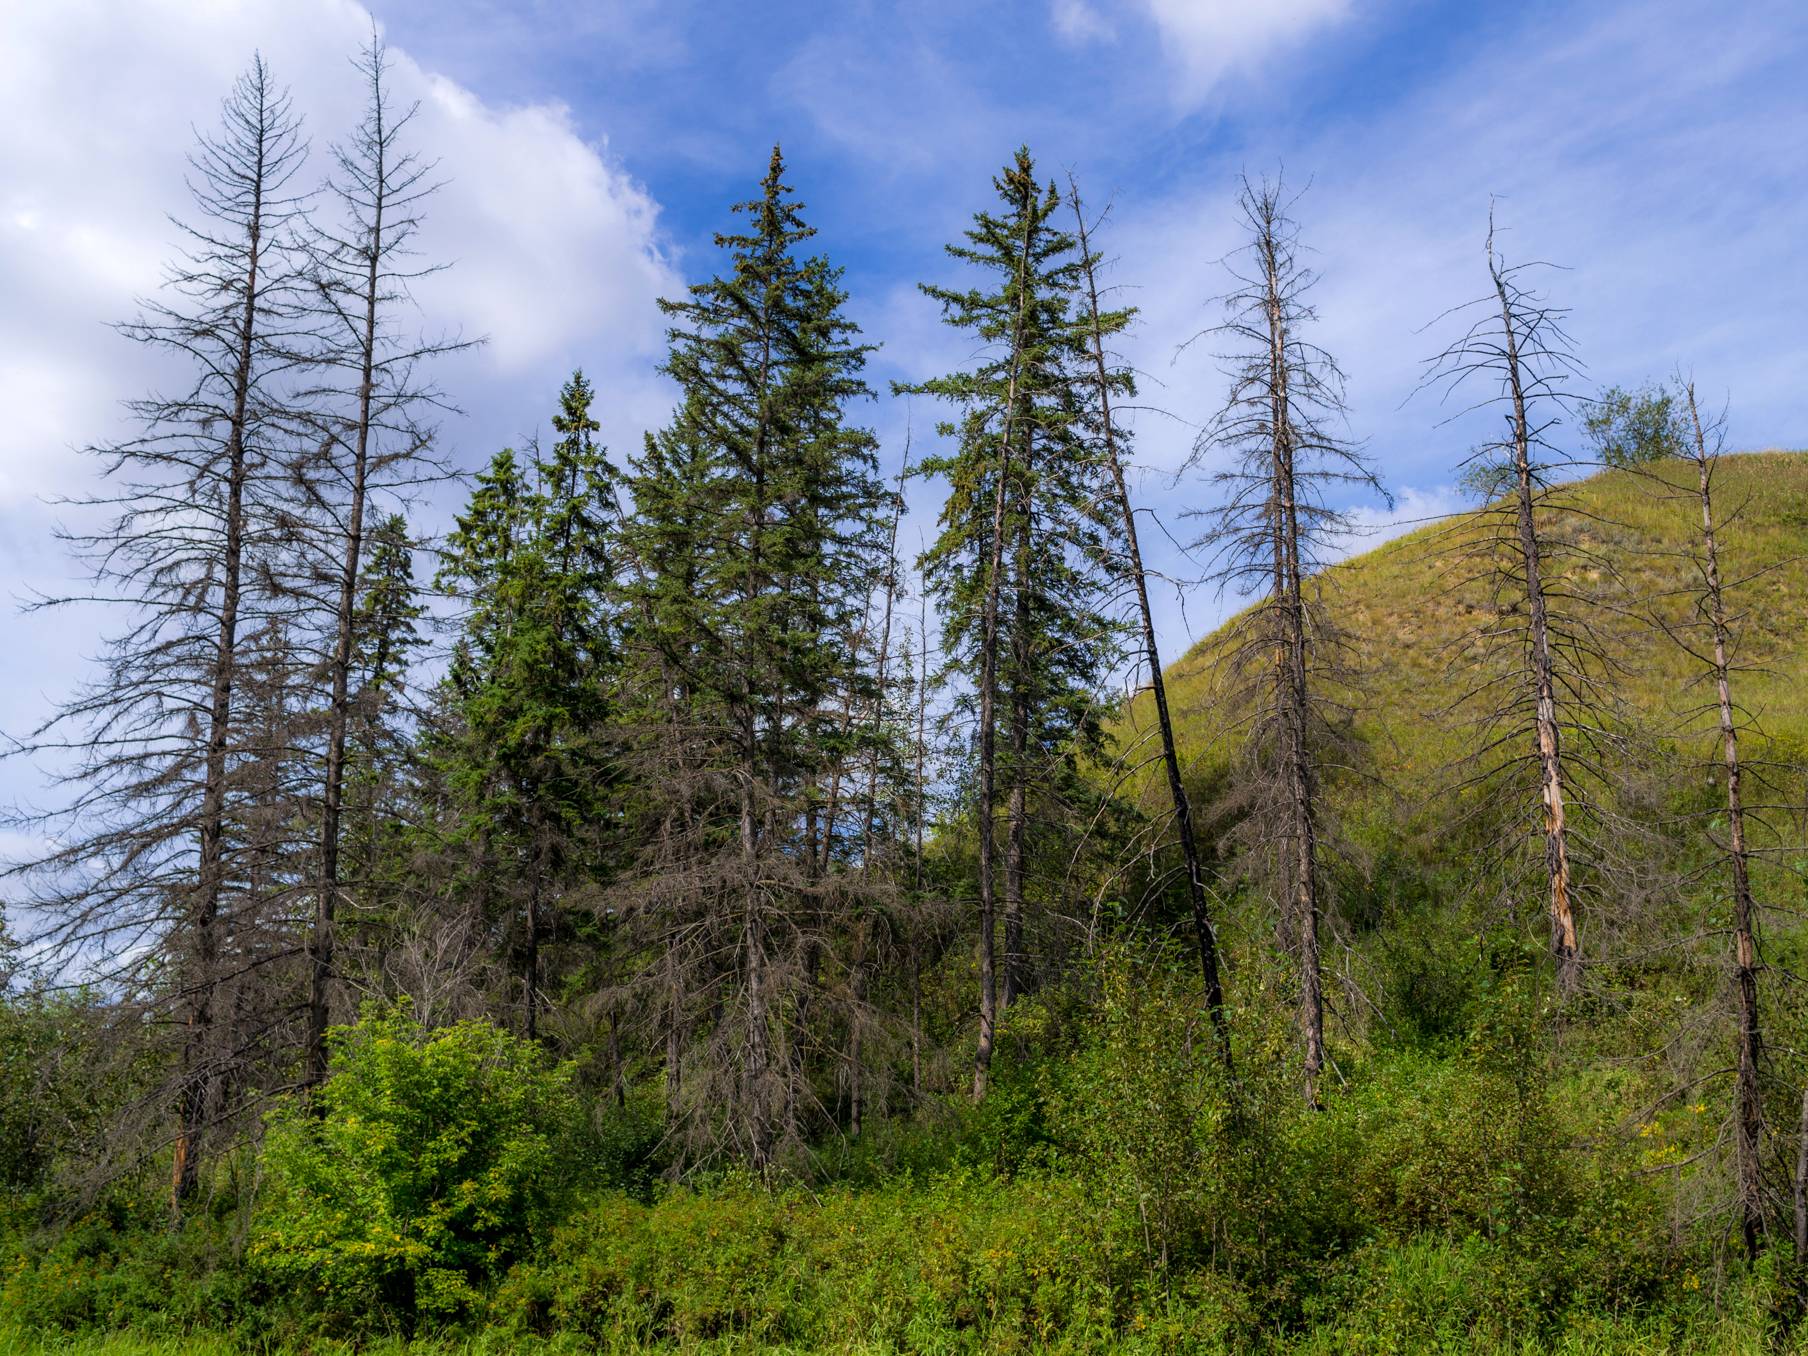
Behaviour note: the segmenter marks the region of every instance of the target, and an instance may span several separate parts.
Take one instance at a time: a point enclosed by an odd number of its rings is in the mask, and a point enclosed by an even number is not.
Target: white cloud
[[[64,590],[71,568],[41,498],[86,490],[95,469],[72,449],[117,437],[123,426],[119,401],[145,394],[167,369],[107,327],[134,314],[136,298],[155,293],[179,235],[168,218],[191,213],[183,178],[195,131],[216,127],[221,99],[257,50],[292,92],[314,146],[308,173],[325,172],[327,143],[351,130],[363,95],[350,59],[370,35],[369,12],[350,0],[63,0],[0,5],[0,221],[0,491],[0,642],[16,660],[0,667],[0,732],[32,726],[80,675],[83,654],[93,653],[96,615],[15,614],[10,602],[36,589]],[[621,455],[667,406],[652,369],[663,342],[655,299],[683,286],[660,247],[657,204],[557,102],[499,107],[394,48],[393,90],[421,105],[412,143],[446,181],[416,242],[422,259],[453,264],[416,286],[422,332],[488,336],[489,344],[446,361],[434,375],[466,415],[442,421],[442,451],[467,468],[547,420],[564,374],[580,363],[600,388],[605,435]],[[0,765],[0,804],[25,776]]]
[[[1180,103],[1194,103],[1206,96],[1225,76],[1245,72],[1323,27],[1343,18],[1350,9],[1349,0],[1137,0],[1159,31],[1164,53],[1174,68],[1180,84],[1177,93]]]
[[[436,154],[449,184],[431,210],[432,241],[455,265],[426,288],[437,308],[489,337],[492,361],[503,371],[519,372],[600,335],[641,359],[659,351],[663,329],[653,299],[682,285],[655,248],[656,204],[576,133],[568,110],[556,103],[495,110],[447,78],[420,73],[409,65],[417,83],[425,87],[417,139]]]
[[[146,0],[130,5],[74,0],[0,9],[0,123],[14,130],[0,145],[0,372],[39,393],[0,432],[0,504],[27,492],[69,488],[87,474],[65,449],[106,436],[111,420],[94,398],[124,399],[145,386],[144,357],[102,327],[131,314],[135,297],[154,293],[177,236],[166,216],[190,213],[182,179],[195,128],[211,129],[230,82],[258,49],[293,92],[315,146],[310,171],[324,171],[326,143],[345,132],[358,115],[361,92],[349,59],[369,34],[370,16],[350,0]],[[418,243],[424,258],[455,263],[418,287],[424,326],[490,338],[480,357],[458,364],[459,379],[485,384],[537,376],[539,388],[557,381],[559,365],[580,360],[621,381],[644,384],[662,333],[653,298],[680,285],[657,244],[657,205],[598,146],[584,140],[567,109],[555,102],[500,109],[395,50],[397,94],[422,103],[413,141],[445,181]],[[461,389],[458,398],[482,418],[483,390]],[[543,398],[513,414],[519,421],[547,402]]]
[[[1331,560],[1367,551],[1390,539],[1476,507],[1473,498],[1465,496],[1456,486],[1446,484],[1427,487],[1407,486],[1397,491],[1392,506],[1371,504],[1360,505],[1350,511],[1347,518],[1348,532],[1326,552],[1326,559]]]

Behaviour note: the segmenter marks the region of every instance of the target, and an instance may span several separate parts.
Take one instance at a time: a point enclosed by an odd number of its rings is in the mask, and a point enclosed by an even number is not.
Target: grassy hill
[[[1487,508],[1420,528],[1331,568],[1315,583],[1327,612],[1347,636],[1351,680],[1336,691],[1349,705],[1380,782],[1413,800],[1432,786],[1473,727],[1477,704],[1464,698],[1474,676],[1475,633],[1494,610],[1488,583],[1478,577],[1471,551],[1488,530]],[[1566,507],[1561,543],[1572,549],[1553,583],[1592,598],[1576,609],[1597,629],[1618,669],[1615,683],[1632,721],[1694,749],[1708,729],[1698,708],[1712,693],[1701,688],[1697,663],[1639,614],[1648,610],[1678,625],[1692,613],[1699,579],[1690,553],[1700,545],[1694,467],[1669,461],[1640,472],[1607,471],[1557,491]],[[1728,520],[1721,533],[1722,571],[1740,613],[1735,694],[1761,738],[1781,750],[1808,746],[1808,453],[1772,451],[1725,457],[1715,477],[1716,517]],[[1166,671],[1183,754],[1204,781],[1223,764],[1239,712],[1221,662],[1228,633],[1223,629],[1201,641]],[[1146,692],[1133,701],[1124,722],[1145,731],[1154,721]]]

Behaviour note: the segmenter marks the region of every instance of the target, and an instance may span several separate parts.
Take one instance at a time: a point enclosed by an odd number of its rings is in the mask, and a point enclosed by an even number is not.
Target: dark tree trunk
[[[353,437],[350,491],[340,575],[330,680],[331,689],[313,929],[309,949],[310,984],[306,1058],[306,1081],[316,1083],[326,1075],[326,1041],[335,945],[335,919],[339,882],[340,835],[346,747],[350,708],[349,680],[354,646],[354,626],[367,492],[377,332],[384,202],[380,190],[375,201],[373,232],[367,249],[367,270],[364,282],[357,422]],[[378,158],[374,168],[374,183],[384,184],[381,125],[383,106],[379,97],[372,108],[377,125]]]
[[[1023,357],[1025,290],[1033,225],[1027,213],[1018,261],[1018,306],[1013,328],[1011,364],[1004,407],[988,555],[982,621],[978,740],[979,744],[978,867],[980,902],[980,1018],[972,1087],[973,1101],[985,1096],[994,1046],[998,1001],[995,960],[997,901],[995,871],[996,842],[995,817],[997,801],[996,754],[997,640],[1005,542],[1007,494],[1012,473],[1012,446]]]
[[[1010,748],[1004,904],[1005,949],[1004,978],[1000,1007],[1007,1007],[1027,989],[1027,958],[1025,950],[1025,898],[1030,690],[1033,657],[1030,652],[1031,602],[1031,510],[1025,495],[1019,503],[1015,528],[1017,536],[1013,633],[1011,639],[1013,672],[1010,707]],[[1025,469],[1027,473],[1030,440],[1026,438]]]
[[[1304,1055],[1305,1098],[1309,1106],[1319,1106],[1318,1083],[1325,1065],[1324,1012],[1318,930],[1320,913],[1316,851],[1316,780],[1309,738],[1308,637],[1303,594],[1294,440],[1289,407],[1293,379],[1275,238],[1269,229],[1260,244],[1268,297],[1270,434],[1272,439],[1271,494],[1274,612],[1278,627],[1275,703],[1282,734],[1287,807],[1285,835],[1291,857],[1284,867],[1291,886],[1293,922],[1299,954],[1300,988],[1298,1016]]]
[[[1100,324],[1100,302],[1089,232],[1077,186],[1071,185],[1088,300],[1089,348],[1096,376],[1103,441],[1125,534],[1125,545],[1135,589],[1145,657],[1149,667],[1151,692],[1162,746],[1162,754],[1186,878],[1195,939],[1207,1005],[1221,1057],[1228,1071],[1232,1066],[1232,1053],[1225,1011],[1217,939],[1211,920],[1189,797],[1183,778],[1149,599],[1146,572],[1140,551],[1136,520],[1118,448],[1111,402],[1111,387]]]
[[[541,956],[542,894],[544,887],[544,828],[536,821],[530,841],[528,894],[526,903],[522,971],[525,1035],[531,1041],[539,1039],[539,1011],[541,987]]]
[[[248,225],[242,305],[232,381],[233,403],[227,442],[227,479],[218,636],[209,709],[195,896],[189,915],[194,973],[185,980],[189,995],[177,1131],[173,1151],[171,1209],[176,1220],[198,1184],[199,1144],[211,1104],[214,1009],[218,947],[216,928],[225,881],[225,814],[228,746],[231,736],[245,530],[244,496],[248,474],[247,431],[260,293],[265,147],[260,134],[252,171],[252,208]],[[260,119],[264,112],[265,85],[257,83]]]

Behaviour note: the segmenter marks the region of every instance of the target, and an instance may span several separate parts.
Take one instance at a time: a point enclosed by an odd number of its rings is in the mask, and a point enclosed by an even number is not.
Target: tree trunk
[[[1798,1266],[1808,1259],[1808,1089],[1804,1089],[1798,1132],[1797,1156],[1793,1182],[1794,1238]]]
[[[1031,216],[1026,212],[1018,264],[1018,305],[1013,330],[1011,363],[1004,409],[988,556],[982,623],[979,728],[978,868],[980,900],[980,1019],[971,1096],[976,1103],[985,1096],[993,1050],[998,1006],[995,966],[996,932],[995,861],[997,639],[1008,486],[1012,471],[1011,453],[1021,374],[1026,281],[1032,228]]]
[[[743,909],[741,947],[746,997],[743,1103],[752,1167],[763,1174],[771,1165],[772,1129],[768,1105],[770,1060],[766,983],[766,957],[759,897],[758,848],[751,789],[742,789],[740,823],[742,865],[745,877],[742,883]],[[744,748],[751,772],[753,735],[749,719],[743,729]]]
[[[914,1096],[920,1097],[922,1090],[922,1040],[920,960],[913,945],[910,967],[911,1024],[910,1030],[912,1081],[912,1091]]]
[[[1568,999],[1580,990],[1582,965],[1572,901],[1565,817],[1565,796],[1555,684],[1539,538],[1534,513],[1534,489],[1531,465],[1531,443],[1515,316],[1490,238],[1489,265],[1501,310],[1506,349],[1505,364],[1511,392],[1513,449],[1519,543],[1524,567],[1535,703],[1536,750],[1540,768],[1551,944],[1559,996]]]
[[[1232,1054],[1225,1010],[1216,935],[1211,923],[1199,852],[1170,713],[1133,508],[1117,444],[1100,320],[1100,303],[1087,226],[1077,186],[1070,181],[1089,305],[1089,344],[1096,375],[1104,444],[1125,533],[1125,547],[1131,568],[1169,790],[1185,872],[1196,945],[1209,1015],[1226,1071],[1232,1070]]]
[[[379,96],[371,110],[377,121],[376,158],[371,181],[375,185],[372,234],[364,246],[367,258],[363,297],[364,312],[360,337],[360,380],[344,550],[340,573],[334,649],[331,664],[331,692],[321,820],[315,915],[309,949],[310,986],[305,1079],[312,1085],[324,1077],[326,1069],[326,1034],[335,945],[335,916],[339,882],[339,851],[345,756],[350,707],[349,683],[354,637],[353,633],[367,491],[380,282],[385,180],[382,132],[383,103]]]
[[[244,494],[248,473],[246,440],[259,298],[264,176],[264,145],[260,135],[254,167],[252,212],[249,220],[243,300],[233,376],[233,414],[227,437],[227,495],[218,634],[210,703],[199,836],[197,884],[190,919],[196,973],[187,980],[189,1004],[176,1137],[173,1148],[171,1212],[175,1222],[198,1184],[199,1146],[211,1099],[209,1064],[213,1056],[213,1009],[218,947],[216,928],[224,882],[226,767],[232,721],[244,532]]]
[[[1325,1062],[1323,994],[1318,932],[1320,906],[1316,868],[1316,785],[1309,738],[1308,640],[1303,599],[1293,437],[1289,407],[1292,378],[1274,237],[1265,234],[1262,249],[1268,295],[1270,436],[1273,445],[1271,507],[1273,541],[1274,603],[1279,629],[1276,680],[1277,713],[1283,733],[1287,806],[1287,839],[1293,859],[1286,864],[1299,952],[1300,986],[1298,1017],[1304,1051],[1305,1100],[1315,1109],[1319,1104],[1318,1084]]]
[[[913,901],[920,909],[923,889],[923,852],[926,812],[925,799],[926,727],[928,678],[927,595],[920,598],[916,727],[914,755],[912,821],[913,843],[912,884]],[[913,917],[910,950],[912,1091],[919,1098],[923,1089],[922,1065],[921,958],[919,949],[920,923]]]
[[[866,958],[864,954],[865,947],[861,944],[853,959],[850,981],[851,999],[850,1031],[848,1044],[849,1108],[849,1138],[858,1138],[861,1132],[864,1108],[864,1085],[862,1065],[862,1048],[864,1029],[863,1009],[865,997]]]
[[[525,937],[522,970],[525,1011],[525,1033],[528,1040],[534,1041],[539,1039],[539,1007],[541,980],[541,898],[544,885],[544,863],[543,859],[544,831],[536,815],[530,843],[528,895],[525,916]]]
[[[665,1084],[666,1120],[668,1133],[677,1127],[681,1113],[682,1031],[682,995],[674,949],[669,939],[665,962],[667,994],[667,1017],[665,1035]]]
[[[1014,604],[1015,622],[1011,640],[1014,671],[1011,684],[1009,781],[1005,873],[1005,963],[1001,1008],[1007,1007],[1027,988],[1027,959],[1025,951],[1025,897],[1027,802],[1031,656],[1029,636],[1031,624],[1031,518],[1026,495],[1019,505],[1016,527],[1017,539]],[[1025,467],[1027,471],[1031,440],[1026,438]]]
[[[1729,833],[1726,848],[1731,877],[1734,908],[1734,968],[1738,1018],[1736,1093],[1736,1168],[1741,1230],[1749,1260],[1757,1258],[1764,1211],[1761,1172],[1762,1106],[1759,1079],[1761,1050],[1756,983],[1757,956],[1754,933],[1754,903],[1750,884],[1742,792],[1742,770],[1730,684],[1728,652],[1729,628],[1718,561],[1717,531],[1713,515],[1711,489],[1713,460],[1707,449],[1692,382],[1686,391],[1698,473],[1707,611],[1713,638],[1713,665],[1726,786]]]
[[[892,630],[898,578],[897,539],[902,515],[904,487],[909,471],[911,450],[908,430],[903,458],[898,477],[895,502],[889,528],[881,628],[876,654],[875,692],[863,822],[862,873],[866,872],[875,848],[880,743],[885,718]]]

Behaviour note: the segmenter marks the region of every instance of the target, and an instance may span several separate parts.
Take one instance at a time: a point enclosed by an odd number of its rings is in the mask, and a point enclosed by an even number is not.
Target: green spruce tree
[[[934,395],[956,406],[960,414],[940,427],[954,450],[925,460],[920,470],[948,481],[939,534],[920,563],[943,616],[944,642],[953,669],[969,684],[976,722],[980,1002],[973,1096],[985,1095],[999,1010],[1032,981],[1025,932],[1033,821],[1054,825],[1081,788],[1078,762],[1102,742],[1100,690],[1119,654],[1121,631],[1104,610],[1117,567],[1104,542],[1109,506],[1106,465],[1087,429],[1092,393],[1084,374],[1086,324],[1075,311],[1082,274],[1074,239],[1055,223],[1062,199],[1054,185],[1041,186],[1027,148],[993,180],[1001,207],[977,213],[963,243],[946,247],[953,257],[982,271],[985,282],[966,289],[924,285],[950,325],[970,333],[982,348],[974,367],[903,389]],[[995,945],[1000,899],[995,822],[1002,802],[1006,823],[1002,900],[1005,931],[1004,984],[999,992]],[[998,748],[1001,709],[1006,743]]]
[[[356,973],[363,991],[389,992],[385,961],[394,935],[396,909],[411,888],[410,853],[421,806],[420,767],[408,687],[412,662],[425,642],[420,629],[425,614],[413,577],[412,545],[407,520],[400,513],[383,517],[371,531],[354,613],[347,765],[345,830],[354,905],[345,936],[340,973]]]
[[[528,479],[509,450],[497,454],[450,539],[443,579],[467,589],[472,607],[449,674],[455,727],[444,755],[447,779],[462,817],[454,836],[475,845],[480,895],[515,919],[511,942],[523,1029],[538,1037],[546,981],[543,952],[562,930],[558,899],[601,878],[611,825],[616,771],[611,724],[617,606],[611,582],[618,511],[614,496],[615,474],[596,438],[592,389],[579,372],[566,383],[553,425],[560,437],[548,456],[534,450]]]
[[[825,789],[849,759],[846,713],[870,702],[858,641],[867,599],[881,568],[883,505],[873,435],[848,421],[847,406],[871,394],[861,375],[869,350],[846,315],[838,268],[799,249],[811,238],[775,147],[759,196],[736,207],[746,227],[716,237],[727,267],[662,307],[671,321],[666,371],[683,393],[673,425],[651,440],[631,482],[637,511],[629,543],[638,570],[629,605],[636,663],[655,680],[658,695],[640,721],[647,786],[645,848],[632,897],[646,927],[654,979],[673,1001],[666,1018],[668,1093],[693,1152],[730,1151],[765,1169],[783,1144],[800,1139],[815,1095],[806,1085],[821,1012],[822,975],[848,894],[824,879],[837,845],[823,843]],[[678,997],[708,993],[707,1005],[690,1012]],[[680,963],[701,968],[682,978],[673,972]]]

